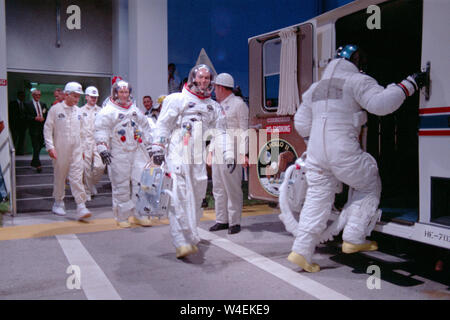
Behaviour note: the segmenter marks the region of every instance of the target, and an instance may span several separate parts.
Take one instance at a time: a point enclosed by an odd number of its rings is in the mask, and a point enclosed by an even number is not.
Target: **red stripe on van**
[[[419,136],[450,136],[450,130],[441,130],[425,131],[421,130],[420,132],[419,130]]]
[[[450,107],[437,107],[435,108],[425,108],[419,109],[419,114],[430,114],[441,113],[445,113],[450,112]]]

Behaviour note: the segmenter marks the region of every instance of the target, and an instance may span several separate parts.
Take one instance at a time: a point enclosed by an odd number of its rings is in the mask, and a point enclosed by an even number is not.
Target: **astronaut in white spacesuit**
[[[200,240],[197,228],[202,212],[201,203],[206,194],[207,184],[207,172],[205,162],[205,141],[204,136],[212,132],[217,146],[221,148],[224,160],[231,174],[236,166],[231,139],[226,139],[226,121],[224,112],[220,105],[209,97],[213,89],[214,74],[207,65],[197,65],[190,72],[188,80],[181,93],[173,93],[165,98],[161,112],[158,118],[152,147],[154,163],[159,164],[166,160],[168,169],[173,178],[172,198],[168,213],[169,217],[173,243],[176,249],[176,257],[181,258],[197,252],[197,245]]]
[[[149,153],[151,146],[150,126],[147,119],[131,99],[131,87],[125,80],[119,80],[114,83],[110,97],[96,117],[95,122],[95,131],[94,136],[98,151],[104,164],[108,166],[108,172],[112,187],[113,212],[118,226],[124,228],[131,227],[130,222],[145,226],[151,226],[151,220],[146,216],[140,216],[135,209],[138,186],[144,167],[149,160]]]
[[[353,44],[339,49],[336,58],[329,63],[321,80],[315,83],[304,93],[302,103],[294,117],[296,129],[303,138],[309,137],[306,162],[307,193],[305,202],[301,212],[295,240],[288,260],[296,264],[308,272],[316,272],[320,270],[319,265],[312,263],[311,259],[319,238],[326,227],[333,203],[336,186],[340,181],[348,185],[353,191],[339,218],[343,229],[343,253],[378,250],[377,242],[365,240],[373,229],[382,212],[378,208],[381,192],[381,182],[376,161],[372,156],[362,150],[358,139],[361,127],[367,120],[366,111],[380,116],[392,113],[400,107],[405,99],[424,85],[424,73],[418,73],[408,77],[398,84],[392,84],[384,88],[377,83],[375,79],[361,72],[366,64],[366,57],[363,51]]]

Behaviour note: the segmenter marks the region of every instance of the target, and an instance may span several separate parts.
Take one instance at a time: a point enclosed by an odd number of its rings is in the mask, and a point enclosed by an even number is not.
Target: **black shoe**
[[[240,225],[233,225],[235,226],[231,226],[228,231],[228,234],[234,234],[239,233],[241,229]]]
[[[36,168],[37,172],[37,173],[41,173],[42,172],[42,168],[43,167],[39,166]]]
[[[201,207],[204,208],[208,208],[209,204],[208,206],[208,202],[206,198],[204,198],[202,202],[202,203]]]
[[[209,231],[215,231],[227,229],[229,228],[229,224],[216,223],[216,224],[211,227],[210,227]]]

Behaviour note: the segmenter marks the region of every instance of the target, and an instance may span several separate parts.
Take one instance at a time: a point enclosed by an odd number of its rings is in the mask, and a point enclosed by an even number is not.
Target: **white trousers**
[[[111,163],[108,167],[108,173],[112,188],[112,199],[114,216],[117,221],[126,221],[130,216],[134,215],[138,216],[135,209],[135,205],[137,201],[137,197],[136,196],[139,190],[138,184],[140,181],[143,170],[146,164],[146,159],[142,150],[138,148],[133,152],[129,152],[122,150],[115,150],[111,152],[113,157]]]
[[[242,180],[242,167],[238,164],[233,173],[230,174],[226,165],[224,164],[212,164],[212,171],[213,193],[214,196],[215,204],[216,222],[225,224],[227,223],[231,226],[236,225],[240,225],[241,221],[243,201],[243,195],[241,182]]]
[[[83,161],[81,152],[76,152],[71,149],[67,152],[60,151],[60,148],[55,148],[57,153],[57,160],[53,159],[54,175],[53,197],[55,198],[55,201],[63,201],[65,194],[65,182],[68,177],[72,194],[77,204],[86,203],[86,194],[82,180],[83,172]]]
[[[298,227],[298,233],[291,250],[302,255],[310,262],[316,246],[320,240],[320,236],[325,229],[334,203],[337,180],[344,182],[354,189],[352,197],[348,201],[340,215],[345,215],[347,220],[343,231],[343,240],[355,244],[364,244],[367,233],[367,228],[377,211],[381,193],[381,183],[376,162],[370,154],[363,152],[354,155],[354,161],[339,163],[339,167],[331,167],[331,169],[324,169],[307,160],[307,171],[306,175],[308,186],[305,202],[301,212]]]

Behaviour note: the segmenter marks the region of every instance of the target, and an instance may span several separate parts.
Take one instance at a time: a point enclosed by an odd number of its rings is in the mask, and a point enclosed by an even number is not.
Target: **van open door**
[[[294,114],[277,116],[280,78],[280,63],[282,42],[278,31],[254,37],[249,40],[249,123],[250,135],[256,137],[257,144],[250,143],[249,198],[278,202],[279,189],[284,177],[284,172],[306,149],[305,143],[295,130],[293,119]],[[313,81],[314,26],[311,22],[291,27],[296,31],[297,57],[297,82],[299,97],[307,90]]]

